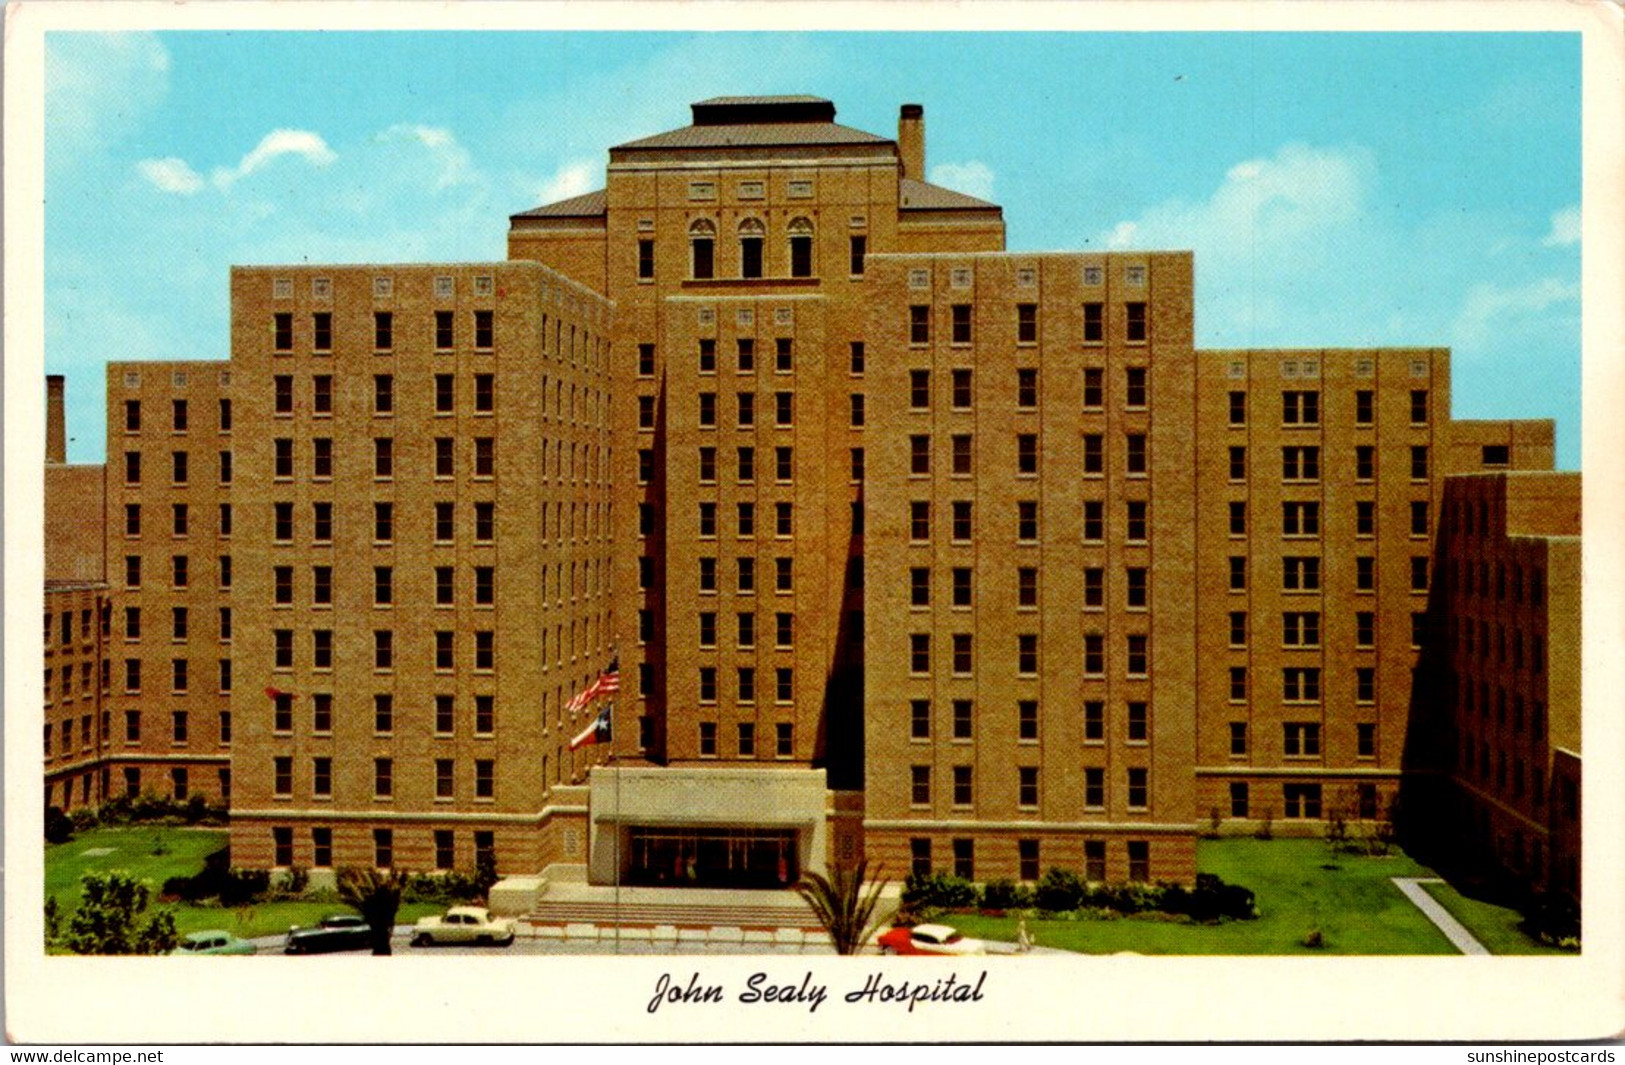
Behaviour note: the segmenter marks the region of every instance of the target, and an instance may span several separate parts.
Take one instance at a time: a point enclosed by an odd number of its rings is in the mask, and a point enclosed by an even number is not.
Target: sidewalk
[[[1428,883],[1445,883],[1441,878],[1415,878],[1393,877],[1392,881],[1406,897],[1422,911],[1463,955],[1490,955],[1489,951],[1462,925],[1420,885]]]

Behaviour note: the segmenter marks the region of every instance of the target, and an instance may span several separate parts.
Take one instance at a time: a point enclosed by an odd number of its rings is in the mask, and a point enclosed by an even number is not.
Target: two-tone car
[[[253,955],[258,952],[255,944],[224,930],[205,930],[185,934],[171,953],[178,956],[224,955]]]
[[[421,918],[416,924],[410,941],[413,946],[423,946],[433,944],[454,944],[506,945],[512,943],[516,935],[516,923],[510,919],[493,918],[487,909],[479,907],[452,907],[445,915]]]
[[[876,938],[882,954],[915,955],[979,955],[987,953],[986,946],[981,940],[964,936],[950,926],[926,923],[908,927],[894,927]]]
[[[312,954],[371,948],[371,928],[361,916],[354,914],[332,914],[324,917],[313,927],[291,927],[287,936],[284,951],[288,955]]]

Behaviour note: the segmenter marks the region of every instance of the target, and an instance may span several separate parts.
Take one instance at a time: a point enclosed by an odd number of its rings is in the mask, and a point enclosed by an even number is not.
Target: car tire
[[[891,947],[887,945],[882,945],[880,948],[880,953],[884,956],[888,956],[895,955],[896,951]]]
[[[476,945],[489,946],[493,944],[493,938],[489,935],[482,935],[476,938]]]
[[[419,933],[411,938],[410,945],[414,947],[421,947],[429,945],[431,941],[430,937],[426,934]]]

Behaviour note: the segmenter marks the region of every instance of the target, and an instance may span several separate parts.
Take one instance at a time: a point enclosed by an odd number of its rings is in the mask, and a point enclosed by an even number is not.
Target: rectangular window
[[[1410,460],[1411,480],[1416,481],[1426,480],[1429,475],[1428,449],[1427,445],[1413,445],[1410,449]]]
[[[330,312],[315,312],[313,316],[313,350],[317,352],[330,352],[332,348],[332,316]]]
[[[1288,722],[1283,725],[1284,739],[1283,753],[1287,756],[1298,757],[1311,757],[1320,755],[1320,725],[1316,723],[1304,723]]]
[[[1289,591],[1318,591],[1320,587],[1320,559],[1316,557],[1284,557],[1283,589]]]
[[[373,442],[375,454],[374,459],[374,475],[376,479],[388,479],[393,477],[393,438],[375,438]]]
[[[1085,634],[1084,639],[1084,653],[1083,670],[1084,676],[1097,678],[1105,676],[1105,653],[1104,636],[1100,634]]]
[[[1083,340],[1087,343],[1097,343],[1104,340],[1104,304],[1099,302],[1085,302],[1083,306]]]
[[[1286,481],[1319,481],[1319,448],[1315,446],[1283,447],[1282,478]]]
[[[1376,756],[1376,723],[1356,723],[1357,757],[1372,758]]]
[[[1148,841],[1131,841],[1126,844],[1128,863],[1128,879],[1132,882],[1149,882],[1151,878],[1150,863],[1150,845]]]
[[[392,312],[384,311],[374,312],[374,329],[375,333],[374,344],[375,350],[386,351],[393,347],[393,317]]]
[[[1229,520],[1228,525],[1230,536],[1245,536],[1247,530],[1246,513],[1246,503],[1242,501],[1232,501],[1228,504]]]
[[[1084,372],[1082,405],[1085,410],[1101,410],[1104,405],[1104,370],[1097,368],[1086,368]]]
[[[951,406],[957,410],[965,410],[970,409],[973,403],[973,372],[969,369],[954,369],[951,373]]]
[[[1358,390],[1355,395],[1355,424],[1359,426],[1369,426],[1374,424],[1374,392],[1370,390]]]
[[[1084,739],[1086,743],[1099,743],[1104,741],[1105,735],[1105,704],[1101,701],[1091,700],[1084,703]]]
[[[316,415],[331,415],[333,408],[332,375],[314,375],[313,382],[312,412]]]
[[[1149,742],[1149,703],[1135,701],[1127,703],[1127,738],[1129,742],[1138,743]]]
[[[494,346],[494,313],[490,310],[475,310],[475,338],[474,345],[476,349],[488,350]]]
[[[1038,471],[1038,438],[1036,434],[1019,434],[1017,438],[1018,450],[1017,473],[1021,475],[1036,475]]]
[[[474,476],[478,478],[488,478],[494,476],[495,470],[495,439],[490,437],[479,437],[474,440],[475,447]]]
[[[972,306],[967,304],[956,304],[951,306],[951,344],[969,344],[972,340]]]
[[[1313,667],[1290,667],[1282,670],[1283,684],[1283,702],[1320,702],[1320,669]]]
[[[1131,810],[1145,810],[1148,806],[1148,769],[1139,767],[1132,767],[1127,770],[1127,808]]]
[[[1130,677],[1144,677],[1148,671],[1148,636],[1141,634],[1132,634],[1127,636],[1127,672]]]
[[[649,280],[655,277],[655,241],[651,239],[638,239],[638,279],[643,280]]]
[[[1124,305],[1125,315],[1125,339],[1130,342],[1145,342],[1148,338],[1147,305],[1143,302],[1129,302]]]
[[[919,806],[927,806],[931,803],[930,787],[931,767],[926,765],[911,766],[911,804]]]
[[[866,252],[866,236],[861,234],[854,234],[849,237],[849,273],[854,276],[860,276],[864,273]]]
[[[189,480],[189,453],[185,451],[174,451],[172,455],[172,482],[177,485],[186,485]]]
[[[775,478],[778,482],[787,483],[793,480],[794,471],[793,450],[790,446],[779,446],[774,449],[775,455]]]
[[[1366,481],[1375,479],[1375,447],[1368,445],[1358,445],[1355,450],[1356,454],[1355,475],[1357,480]]]
[[[1283,645],[1293,647],[1318,647],[1320,643],[1320,614],[1316,612],[1285,612],[1283,616]]]
[[[1038,538],[1038,503],[1034,501],[1018,501],[1017,530],[1018,541],[1025,542],[1035,542]]]
[[[1375,590],[1375,558],[1370,556],[1361,556],[1356,558],[1356,591],[1370,592]]]
[[[1145,409],[1148,405],[1147,369],[1143,367],[1128,367],[1125,371],[1126,378],[1125,407],[1132,409]]]
[[[1017,670],[1019,676],[1037,676],[1039,668],[1038,638],[1036,634],[1019,634],[1017,638]]]
[[[775,341],[775,370],[780,373],[787,373],[792,372],[794,364],[793,338],[785,337],[778,337]]]
[[[1293,536],[1314,537],[1319,535],[1319,502],[1286,502],[1282,504],[1283,516],[1283,536]]]
[[[1429,401],[1429,394],[1427,389],[1410,391],[1410,420],[1413,425],[1422,425],[1428,423]]]
[[[1148,503],[1144,501],[1135,501],[1131,500],[1126,503],[1126,539],[1131,542],[1146,542],[1148,533]],[[1086,503],[1086,520],[1088,508]]]
[[[1083,438],[1083,471],[1085,475],[1102,475],[1104,471],[1104,438],[1099,434],[1086,434]]]
[[[495,799],[495,787],[494,760],[484,759],[475,759],[475,799]]]
[[[1243,556],[1230,556],[1228,560],[1229,566],[1229,573],[1228,586],[1231,591],[1237,592],[1246,590],[1247,582],[1247,558]]]
[[[435,798],[440,799],[449,799],[455,796],[455,763],[453,759],[435,759]]]
[[[293,350],[293,315],[289,313],[277,313],[273,315],[274,350],[278,352],[289,352]]]
[[[911,370],[909,375],[910,381],[910,408],[914,410],[925,410],[930,408],[930,370]]]
[[[954,806],[965,807],[974,805],[973,766],[955,766],[952,771],[953,781],[953,793],[952,800]]]
[[[1018,768],[1018,806],[1022,808],[1037,808],[1039,804],[1039,767],[1024,766]]]
[[[930,435],[912,435],[910,439],[910,474],[915,475],[928,475],[930,471]]]
[[[1245,391],[1230,391],[1228,395],[1228,424],[1233,427],[1246,425],[1246,415],[1247,407]]]
[[[1038,308],[1036,304],[1028,303],[1017,304],[1017,342],[1025,344],[1036,343],[1038,338]]]
[[[929,344],[930,339],[930,307],[925,305],[910,305],[910,343],[917,345]]]
[[[1321,815],[1321,784],[1283,784],[1284,816],[1290,819],[1319,819]]]
[[[450,350],[454,345],[454,311],[435,311],[434,315],[435,335],[435,349],[440,350]]]
[[[793,741],[793,722],[778,722],[775,726],[775,756],[779,758],[787,758],[792,757],[794,752]],[[779,670],[781,674],[787,671]]]
[[[1283,391],[1283,425],[1319,425],[1319,391]]]

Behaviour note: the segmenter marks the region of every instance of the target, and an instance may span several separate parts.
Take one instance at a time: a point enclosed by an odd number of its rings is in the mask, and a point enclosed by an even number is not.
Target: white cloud
[[[1294,143],[1282,146],[1272,157],[1244,161],[1232,167],[1210,197],[1202,201],[1169,200],[1148,209],[1137,218],[1121,221],[1100,237],[1109,248],[1194,247],[1198,252],[1251,245],[1278,250],[1283,244],[1298,243],[1352,219],[1361,210],[1374,168],[1369,152],[1359,147],[1331,148]]]
[[[152,33],[56,33],[46,35],[45,62],[45,111],[48,147],[54,164],[69,164],[81,155],[131,132],[166,96],[169,84],[170,56],[159,38]]]
[[[1579,243],[1582,234],[1581,219],[1581,210],[1579,205],[1573,205],[1553,213],[1551,217],[1551,229],[1542,241],[1543,245],[1549,247],[1571,246]]]
[[[601,168],[588,161],[574,161],[559,168],[554,175],[542,184],[537,192],[538,204],[547,204],[585,194],[593,190],[598,185]]]
[[[1481,282],[1470,289],[1454,325],[1454,343],[1461,348],[1476,348],[1491,345],[1497,337],[1521,325],[1523,319],[1543,314],[1555,306],[1566,303],[1579,303],[1580,284],[1547,276],[1517,286],[1502,286],[1489,282]]]
[[[943,163],[932,167],[929,172],[930,182],[984,200],[991,200],[994,194],[994,171],[983,162],[975,160],[962,163]]]
[[[302,130],[279,129],[266,134],[256,147],[242,158],[235,168],[216,168],[211,175],[212,182],[223,191],[239,180],[261,169],[279,156],[294,155],[301,157],[313,166],[324,167],[332,163],[337,157],[319,134]]]
[[[202,177],[183,160],[175,157],[141,160],[136,165],[136,169],[143,178],[162,191],[183,195],[190,195],[200,191],[204,184]]]
[[[402,123],[392,126],[378,135],[378,140],[385,143],[404,143],[414,144],[426,149],[435,162],[437,169],[434,180],[436,190],[476,182],[478,177],[469,154],[450,131],[444,128]]]

